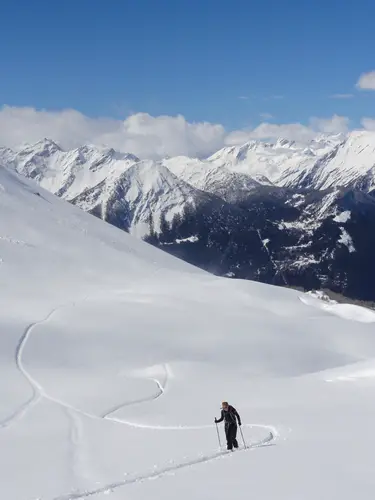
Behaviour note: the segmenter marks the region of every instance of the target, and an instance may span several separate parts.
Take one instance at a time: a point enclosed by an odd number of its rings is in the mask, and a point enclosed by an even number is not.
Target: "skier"
[[[237,422],[241,427],[241,420],[240,416],[234,407],[228,404],[228,402],[222,402],[222,407],[220,420],[215,418],[215,424],[222,422],[224,419],[225,423],[225,431],[227,443],[227,449],[232,450],[234,445],[234,448],[238,448],[238,443],[236,438],[237,432]]]

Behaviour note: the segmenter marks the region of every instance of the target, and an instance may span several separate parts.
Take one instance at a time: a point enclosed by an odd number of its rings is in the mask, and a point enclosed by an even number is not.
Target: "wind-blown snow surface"
[[[10,500],[126,499],[141,500],[152,498],[174,499],[220,500],[228,497],[297,500],[373,498],[374,489],[372,428],[375,415],[374,391],[375,387],[375,314],[353,306],[340,310],[297,292],[256,283],[217,278],[197,270],[58,199],[10,171],[0,169],[0,498]],[[219,449],[213,420],[223,399],[228,399],[241,412],[248,449],[229,454]]]

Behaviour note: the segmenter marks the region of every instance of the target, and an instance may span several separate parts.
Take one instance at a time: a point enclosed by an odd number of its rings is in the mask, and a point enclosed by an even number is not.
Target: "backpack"
[[[237,423],[236,418],[236,411],[234,407],[230,405],[228,407],[228,415],[230,418],[231,422],[229,422],[229,418],[228,421],[228,423],[233,423],[235,424]]]

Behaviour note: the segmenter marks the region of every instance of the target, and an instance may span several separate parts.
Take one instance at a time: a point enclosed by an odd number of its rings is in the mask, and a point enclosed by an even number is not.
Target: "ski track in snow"
[[[80,479],[91,480],[92,478],[89,470],[87,458],[84,453],[83,440],[83,428],[82,421],[76,411],[71,409],[65,408],[66,414],[70,422],[69,438],[70,450],[69,462],[71,465],[71,469],[72,477],[75,479],[82,478]]]
[[[173,472],[196,465],[206,463],[221,458],[232,457],[232,452],[222,450],[212,454],[199,457],[173,465],[153,471],[149,473],[137,475],[121,481],[108,484],[96,489],[87,491],[80,493],[73,493],[56,497],[52,500],[74,500],[87,498],[102,493],[110,493],[114,490],[124,486],[145,481],[159,478]],[[275,435],[270,431],[267,437],[260,441],[249,445],[245,448],[241,448],[239,451],[245,451],[267,446],[269,446],[274,439],[275,441]],[[261,427],[268,428],[267,426],[259,426]]]
[[[58,306],[51,311],[50,311],[46,317],[41,320],[29,324],[25,329],[16,347],[15,355],[14,357],[16,366],[18,370],[27,381],[32,389],[32,396],[20,406],[17,410],[0,422],[0,427],[4,428],[14,423],[24,416],[27,412],[30,409],[38,403],[44,394],[43,388],[39,384],[29,373],[24,367],[22,360],[22,355],[27,342],[34,328],[46,322],[58,311],[65,306]]]
[[[150,378],[157,386],[157,392],[152,396],[145,397],[138,400],[129,401],[118,405],[112,408],[102,415],[102,418],[118,422],[119,423],[127,423],[124,421],[113,418],[108,417],[119,410],[119,409],[147,402],[153,401],[157,399],[164,394],[168,381],[168,365],[164,363],[163,367],[165,371],[165,378],[162,384],[158,379],[154,378]]]
[[[0,427],[6,427],[20,419],[43,398],[62,407],[66,411],[72,422],[69,439],[72,447],[72,471],[74,476],[88,476],[87,471],[81,470],[86,468],[81,456],[77,449],[80,445],[82,428],[78,416],[79,415],[92,419],[106,421],[141,429],[148,429],[170,431],[193,430],[211,428],[213,424],[200,426],[168,426],[140,424],[115,418],[109,416],[121,408],[132,405],[156,400],[164,394],[169,378],[169,366],[164,363],[165,377],[163,383],[155,378],[149,378],[157,384],[158,391],[150,397],[135,401],[125,402],[111,409],[104,414],[100,416],[89,413],[47,394],[37,380],[28,372],[23,363],[22,356],[31,334],[36,327],[48,321],[52,316],[63,308],[71,305],[75,305],[77,301],[64,305],[57,306],[43,319],[32,323],[26,327],[17,345],[14,358],[18,370],[28,382],[32,389],[32,396],[11,415],[0,423]],[[161,477],[169,473],[192,466],[212,461],[222,457],[231,456],[230,452],[221,450],[217,452],[205,455],[146,473],[137,475],[127,479],[105,485],[99,488],[82,492],[74,492],[56,497],[52,500],[72,500],[90,497],[102,493],[109,493],[113,490],[124,486]],[[270,445],[278,436],[278,431],[273,426],[258,424],[245,424],[244,426],[264,428],[268,430],[268,436],[262,440],[247,446],[238,451],[244,451]]]

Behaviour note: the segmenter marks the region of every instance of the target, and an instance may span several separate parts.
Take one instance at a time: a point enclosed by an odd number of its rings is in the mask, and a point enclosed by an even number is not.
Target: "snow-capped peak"
[[[198,189],[221,197],[227,201],[238,201],[245,197],[259,185],[261,181],[257,181],[249,175],[232,171],[225,166],[210,160],[191,159],[184,157],[175,157],[177,158],[164,159],[162,163],[178,177]]]
[[[98,184],[108,177],[112,178],[119,175],[132,165],[141,160],[131,153],[121,153],[105,146],[83,145],[75,149],[64,151],[53,141],[44,139],[35,144],[29,145],[24,149],[12,152],[8,150],[0,150],[0,162],[13,167],[20,173],[36,180],[45,188],[69,200],[76,197],[84,190]]]
[[[275,144],[275,149],[282,148],[291,148],[295,145],[295,141],[286,139],[284,138],[278,138]]]
[[[170,223],[176,215],[181,215],[188,206],[194,207],[210,198],[207,194],[196,189],[176,176],[163,164],[149,160],[144,160],[133,164],[119,175],[112,178],[108,176],[100,183],[80,193],[73,202],[85,210],[97,214],[102,218],[116,225],[120,225],[139,237],[145,237],[152,230],[159,234],[162,219]]]
[[[293,187],[300,187],[316,189],[326,189],[331,187],[344,186],[349,186],[358,187],[366,191],[370,191],[375,188],[375,134],[371,131],[353,131],[343,139],[341,135],[328,138],[332,147],[322,149],[323,154],[317,156],[315,160],[304,165],[295,165],[284,170],[283,174],[280,179],[281,184]],[[327,138],[319,140],[319,144],[326,144]]]
[[[143,160],[136,163],[119,177],[118,182],[122,182],[124,178],[132,178],[137,184],[144,194],[150,192],[157,194],[164,190],[176,190],[189,195],[194,189],[175,175],[165,166],[161,163],[150,160]]]
[[[46,156],[51,155],[59,151],[63,151],[61,147],[54,141],[47,138],[45,138],[35,143],[26,145],[21,148],[16,148],[20,155],[24,156],[29,155],[33,155]]]
[[[247,197],[260,184],[319,189],[342,185],[347,186],[353,184],[369,191],[375,187],[375,132],[355,131],[346,136],[342,134],[320,135],[306,145],[281,137],[274,143],[251,140],[241,145],[224,147],[205,160],[183,156],[166,158],[159,163],[165,166],[177,177],[197,189],[220,197],[227,201],[234,202]],[[45,139],[16,151],[0,148],[0,162],[14,168],[19,172],[38,181],[45,188],[69,200],[74,199],[85,191],[105,181],[109,186],[130,167],[140,162],[140,159],[130,152],[126,153],[116,151],[112,148],[88,144],[65,152],[51,139]]]

